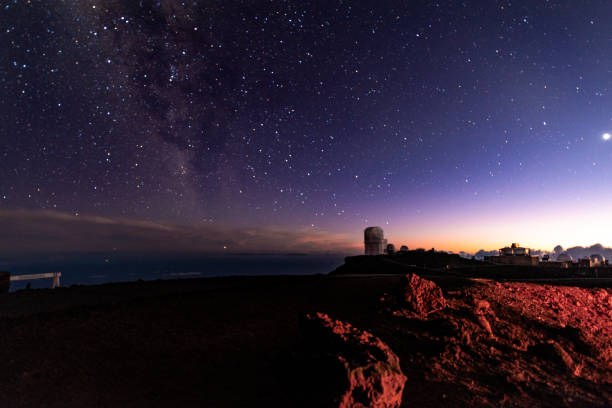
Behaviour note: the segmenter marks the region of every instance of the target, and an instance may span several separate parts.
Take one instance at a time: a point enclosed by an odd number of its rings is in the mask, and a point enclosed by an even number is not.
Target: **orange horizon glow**
[[[82,215],[77,217],[64,213],[44,211],[0,211],[0,220],[4,227],[0,240],[2,253],[101,252],[105,251],[142,252],[150,251],[171,253],[246,252],[286,252],[363,254],[363,229],[368,226],[382,226],[386,240],[399,248],[402,244],[411,249],[421,248],[445,251],[474,253],[482,249],[487,251],[496,250],[516,242],[526,248],[551,251],[557,244],[567,248],[577,246],[587,247],[598,243],[606,247],[612,247],[612,217],[608,217],[608,209],[601,205],[592,205],[586,209],[575,210],[572,216],[565,215],[570,208],[557,208],[544,214],[524,206],[513,212],[507,210],[503,215],[484,209],[465,211],[443,211],[439,209],[430,213],[389,219],[384,222],[369,221],[361,225],[346,225],[341,228],[283,227],[220,228],[207,225],[177,226],[137,220],[96,217]]]
[[[405,217],[390,220],[388,224],[384,223],[371,225],[378,225],[384,230],[386,239],[398,248],[403,244],[412,249],[419,248],[458,252],[463,251],[473,253],[483,249],[487,251],[500,249],[515,242],[526,248],[551,251],[557,244],[567,248],[577,246],[587,247],[598,243],[604,246],[612,246],[612,218],[609,207],[603,203],[584,203],[580,202],[556,206],[543,210],[537,205],[525,205],[500,212],[496,207],[460,209],[445,211],[441,209],[416,217]],[[350,247],[363,247],[362,236],[359,245],[353,241]]]

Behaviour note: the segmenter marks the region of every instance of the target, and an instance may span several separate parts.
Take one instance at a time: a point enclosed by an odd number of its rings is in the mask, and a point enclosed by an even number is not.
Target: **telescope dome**
[[[381,227],[369,227],[365,229],[364,234],[364,239],[367,241],[374,241],[383,240],[384,238],[384,233]]]
[[[556,260],[560,262],[569,262],[573,261],[573,258],[567,253],[565,252],[558,255]]]

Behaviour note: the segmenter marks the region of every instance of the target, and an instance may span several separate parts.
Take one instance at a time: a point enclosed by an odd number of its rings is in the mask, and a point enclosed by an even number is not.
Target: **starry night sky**
[[[100,225],[145,226],[161,230],[214,231],[224,237],[202,246],[208,249],[286,249],[281,242],[291,242],[290,249],[358,245],[364,226],[380,225],[395,244],[470,250],[499,247],[513,241],[550,250],[555,244],[611,244],[612,142],[602,138],[612,128],[612,8],[608,1],[492,1],[401,2],[379,1],[240,1],[0,0],[0,211],[17,236],[24,217],[34,226],[26,231],[33,237],[45,220],[73,225],[75,217],[95,229]],[[276,238],[258,244],[258,237],[272,232]]]

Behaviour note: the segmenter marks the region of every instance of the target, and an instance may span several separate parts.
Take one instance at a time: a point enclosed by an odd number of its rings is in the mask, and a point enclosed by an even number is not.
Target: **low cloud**
[[[304,228],[300,230],[288,230],[273,228],[247,228],[221,229],[207,225],[193,226],[175,226],[146,221],[88,216],[76,216],[63,213],[46,211],[6,210],[0,212],[0,251],[3,256],[35,254],[115,252],[128,253],[142,252],[165,253],[209,253],[232,252],[304,252],[308,253],[327,252],[354,252],[355,249],[347,236]]]
[[[604,246],[598,243],[587,247],[577,246],[568,248],[564,250],[560,245],[558,253],[565,252],[569,254],[575,259],[580,259],[591,255],[598,254],[603,256],[607,259],[612,259],[612,248]]]

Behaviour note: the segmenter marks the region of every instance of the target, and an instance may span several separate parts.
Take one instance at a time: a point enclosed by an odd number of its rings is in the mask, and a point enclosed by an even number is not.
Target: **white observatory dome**
[[[569,262],[573,261],[573,258],[568,253],[564,252],[564,253],[559,254],[556,259],[559,262]]]
[[[384,233],[381,227],[369,227],[364,230],[364,237],[365,255],[380,255],[384,254],[387,242],[384,238]]]
[[[384,233],[381,227],[369,227],[364,230],[364,240],[367,241],[382,241],[384,238]]]

